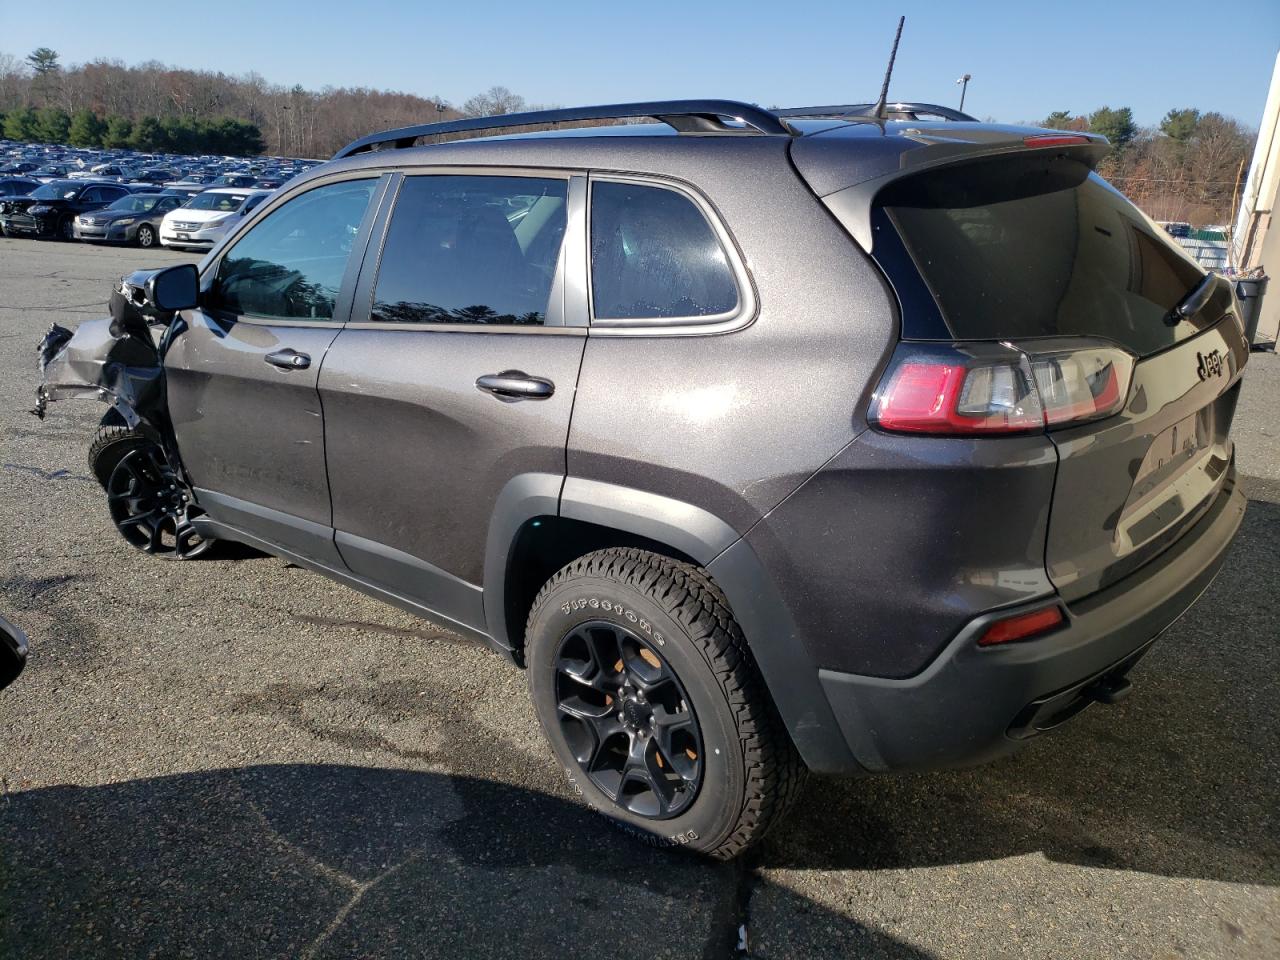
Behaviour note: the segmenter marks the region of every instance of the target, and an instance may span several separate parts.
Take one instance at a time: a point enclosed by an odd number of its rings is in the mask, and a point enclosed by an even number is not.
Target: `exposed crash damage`
[[[37,348],[42,377],[33,414],[44,420],[49,403],[65,399],[92,398],[111,405],[89,454],[90,468],[106,489],[112,518],[124,539],[144,552],[177,559],[190,559],[206,551],[212,541],[198,534],[191,522],[200,512],[183,469],[167,408],[163,358],[173,338],[181,333],[184,321],[176,311],[157,308],[156,303],[165,303],[166,287],[176,281],[194,282],[194,267],[138,271],[122,279],[109,300],[110,317],[83,322],[74,332],[54,323]],[[156,338],[153,328],[164,330]],[[190,271],[191,276],[174,276]]]

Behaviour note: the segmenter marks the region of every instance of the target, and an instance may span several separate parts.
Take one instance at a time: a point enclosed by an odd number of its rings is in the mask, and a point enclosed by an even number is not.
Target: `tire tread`
[[[702,568],[638,548],[607,548],[579,557],[556,573],[540,590],[530,610],[529,626],[548,596],[566,581],[586,577],[604,579],[631,587],[658,604],[684,628],[713,673],[734,718],[746,779],[744,800],[735,825],[715,847],[704,852],[718,859],[733,859],[760,840],[791,806],[801,790],[808,772],[777,713],[742,632],[722,591]],[[660,844],[660,837],[647,838],[649,842]]]

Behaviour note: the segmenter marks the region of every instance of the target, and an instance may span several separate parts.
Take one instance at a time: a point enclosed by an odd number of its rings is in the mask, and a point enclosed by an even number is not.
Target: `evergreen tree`
[[[91,111],[87,109],[80,109],[72,118],[69,131],[69,141],[72,145],[80,147],[99,147],[103,145],[103,138],[106,128],[105,124]]]

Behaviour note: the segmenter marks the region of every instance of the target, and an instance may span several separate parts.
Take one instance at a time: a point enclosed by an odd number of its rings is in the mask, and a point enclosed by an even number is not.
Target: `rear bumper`
[[[1102,687],[1113,688],[1160,634],[1186,611],[1214,579],[1243,517],[1246,500],[1236,485],[1233,468],[1216,500],[1202,519],[1167,551],[1119,583],[1068,605],[1068,624],[1046,637],[1000,647],[978,648],[976,638],[992,620],[1018,612],[1010,607],[971,620],[923,671],[906,679],[890,679],[819,670],[820,681],[849,749],[864,769],[875,771],[941,768],[983,762],[1011,751],[1028,738],[1069,719],[1094,700]]]

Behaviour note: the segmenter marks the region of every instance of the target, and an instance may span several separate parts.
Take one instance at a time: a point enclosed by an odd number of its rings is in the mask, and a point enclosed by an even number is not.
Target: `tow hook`
[[[1121,676],[1101,677],[1083,691],[1084,696],[1095,702],[1107,705],[1114,705],[1126,699],[1132,691],[1132,683],[1127,677]]]

